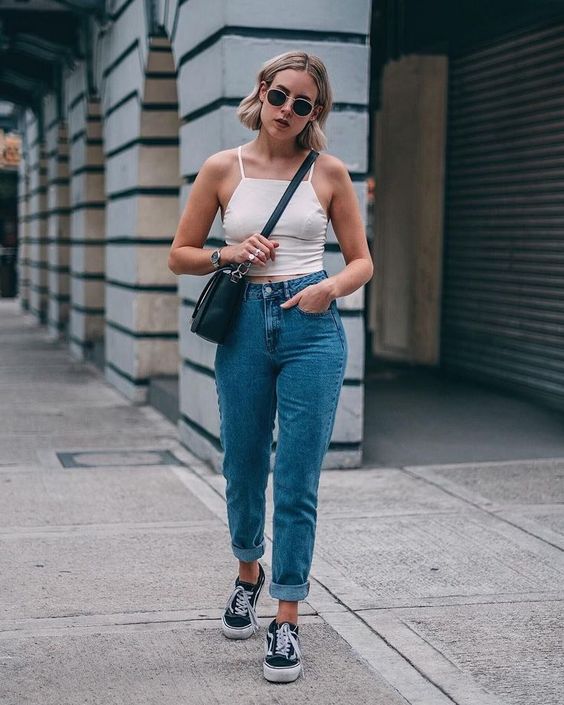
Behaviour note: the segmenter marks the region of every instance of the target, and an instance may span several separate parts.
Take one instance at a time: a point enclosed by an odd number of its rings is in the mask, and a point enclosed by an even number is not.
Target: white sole
[[[243,628],[235,628],[231,627],[225,623],[222,618],[222,629],[223,633],[227,638],[234,639],[247,639],[253,636],[254,632],[253,625]]]
[[[286,683],[295,681],[300,675],[302,668],[301,663],[295,666],[286,668],[274,668],[263,662],[263,672],[265,679],[271,682]]]

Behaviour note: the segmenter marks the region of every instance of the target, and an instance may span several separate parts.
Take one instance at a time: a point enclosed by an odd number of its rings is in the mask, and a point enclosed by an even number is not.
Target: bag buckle
[[[230,274],[231,281],[235,283],[241,280],[248,272],[250,268],[251,264],[250,262],[242,262],[236,269],[232,271],[231,276]]]

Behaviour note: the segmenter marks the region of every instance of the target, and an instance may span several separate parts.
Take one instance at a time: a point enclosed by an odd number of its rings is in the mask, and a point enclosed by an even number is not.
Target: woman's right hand
[[[278,242],[270,240],[259,233],[254,233],[242,242],[236,245],[227,245],[221,248],[220,264],[233,263],[239,264],[249,260],[249,255],[254,255],[251,262],[260,266],[265,266],[268,259],[275,261],[275,249],[279,246]]]

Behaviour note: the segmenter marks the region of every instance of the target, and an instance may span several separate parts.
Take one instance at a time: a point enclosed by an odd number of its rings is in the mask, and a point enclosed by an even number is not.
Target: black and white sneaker
[[[303,671],[299,641],[298,626],[288,622],[277,624],[274,619],[270,624],[266,633],[265,652],[263,667],[264,677],[271,682],[285,683],[295,681]]]
[[[226,608],[222,618],[222,629],[225,636],[232,639],[247,639],[260,629],[255,610],[259,595],[265,582],[265,573],[259,562],[259,575],[257,584],[241,581],[238,577],[235,582],[235,587],[227,601]]]

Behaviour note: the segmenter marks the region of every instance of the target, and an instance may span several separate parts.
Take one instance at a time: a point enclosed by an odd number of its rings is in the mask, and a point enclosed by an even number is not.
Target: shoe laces
[[[250,600],[253,596],[253,590],[248,591],[241,585],[237,585],[231,594],[227,601],[226,608],[234,614],[244,617],[248,615],[255,632],[259,630],[259,625],[256,613]]]
[[[299,660],[301,658],[301,654],[298,640],[296,635],[292,632],[289,623],[285,622],[276,627],[276,643],[274,653],[274,655],[280,655],[288,659],[291,645],[292,646]]]

